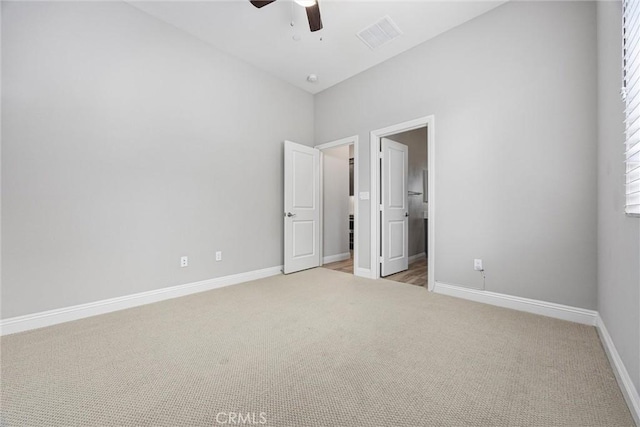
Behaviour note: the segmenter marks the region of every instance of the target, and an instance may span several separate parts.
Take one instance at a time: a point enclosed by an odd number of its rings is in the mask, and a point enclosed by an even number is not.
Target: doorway
[[[386,144],[402,147],[407,153],[406,165],[396,169],[404,169],[406,176],[402,176],[404,194],[402,200],[404,205],[400,212],[402,224],[406,235],[396,239],[405,244],[402,251],[406,256],[398,257],[396,261],[388,262],[385,256],[385,235],[387,220],[382,217],[382,266],[381,275],[389,280],[427,287],[427,246],[428,214],[427,209],[428,191],[424,177],[427,172],[427,126],[387,136],[382,139],[383,152]],[[381,175],[383,202],[384,206],[385,184],[385,174],[394,172],[383,166]],[[393,267],[393,263],[402,264],[385,271],[385,267]],[[393,236],[389,236],[390,241],[389,245],[393,247]]]
[[[371,158],[371,187],[372,203],[371,216],[371,256],[372,274],[374,278],[384,277],[392,280],[424,286],[432,291],[434,283],[434,236],[435,143],[434,134],[434,116],[430,116],[372,131],[370,140]]]
[[[321,266],[334,270],[357,275],[358,265],[358,201],[356,196],[358,192],[358,136],[353,136],[317,146],[321,154],[321,195],[322,217],[320,234],[321,244]]]

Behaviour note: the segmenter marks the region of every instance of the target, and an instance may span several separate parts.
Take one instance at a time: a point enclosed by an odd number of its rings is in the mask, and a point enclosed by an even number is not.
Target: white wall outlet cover
[[[359,199],[362,200],[369,200],[370,198],[370,193],[368,192],[360,192],[359,195]]]
[[[482,259],[474,259],[474,270],[478,271],[482,271],[483,270],[483,266]]]
[[[222,251],[217,251],[215,255],[216,259],[216,261],[221,261],[222,259]]]
[[[180,260],[180,266],[183,267],[187,267],[188,265],[188,257],[186,256],[182,256]]]

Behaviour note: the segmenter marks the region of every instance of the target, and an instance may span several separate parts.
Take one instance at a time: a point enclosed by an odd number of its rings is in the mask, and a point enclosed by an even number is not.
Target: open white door
[[[382,239],[381,276],[387,276],[408,269],[408,192],[407,188],[408,174],[408,146],[382,137],[381,197],[381,233]]]
[[[320,150],[295,143],[285,140],[284,169],[284,267],[283,271],[285,274],[320,266]]]

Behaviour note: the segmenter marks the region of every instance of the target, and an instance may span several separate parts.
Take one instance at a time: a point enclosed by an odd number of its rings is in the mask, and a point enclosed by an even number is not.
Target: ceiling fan
[[[294,0],[295,2],[304,7],[305,7],[309,24],[310,31],[313,32],[323,29],[319,6],[317,0]],[[265,0],[261,1],[257,0],[250,0],[251,4],[257,8],[261,8],[275,1],[276,0]]]

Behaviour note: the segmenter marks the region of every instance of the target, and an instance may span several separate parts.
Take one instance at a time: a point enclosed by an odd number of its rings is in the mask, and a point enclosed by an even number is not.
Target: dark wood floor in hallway
[[[409,264],[409,269],[386,277],[384,279],[420,286],[427,286],[427,261],[426,257],[420,257]],[[323,265],[323,267],[329,269],[347,273],[353,274],[353,255],[350,259],[335,262]]]

